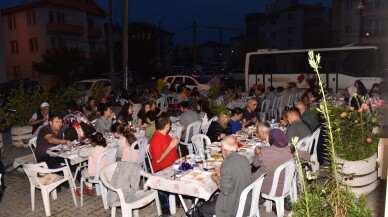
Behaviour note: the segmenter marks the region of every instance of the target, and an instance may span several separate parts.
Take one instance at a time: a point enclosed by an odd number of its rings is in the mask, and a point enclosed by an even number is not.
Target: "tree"
[[[33,66],[35,70],[42,74],[52,75],[56,75],[61,81],[67,82],[73,80],[72,77],[77,70],[84,64],[85,60],[78,48],[70,48],[72,49],[53,50],[51,51],[47,50],[42,56],[42,60],[39,62],[33,62]]]

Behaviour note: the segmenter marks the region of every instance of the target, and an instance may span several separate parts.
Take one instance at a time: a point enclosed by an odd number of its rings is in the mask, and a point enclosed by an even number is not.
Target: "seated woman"
[[[78,151],[78,155],[82,157],[89,157],[88,162],[88,167],[81,172],[83,177],[87,178],[91,178],[95,175],[97,168],[97,160],[99,156],[107,150],[108,150],[106,141],[102,134],[100,133],[96,133],[92,135],[92,143],[91,143],[93,147],[89,148],[82,148]],[[84,192],[88,195],[93,195],[93,190],[92,183],[85,182],[86,187]],[[101,169],[105,167],[106,163],[106,158],[104,157],[101,161],[100,168],[98,169]]]
[[[210,109],[208,105],[208,102],[204,100],[199,100],[197,103],[197,108],[196,108],[199,115],[202,121],[201,127],[203,132],[204,130],[204,128],[203,127],[207,126],[206,129],[206,131],[210,123],[209,122],[210,119],[214,116]]]
[[[267,194],[270,192],[272,185],[275,170],[282,164],[294,158],[294,150],[293,146],[289,146],[286,138],[284,133],[279,129],[274,129],[269,132],[268,139],[270,146],[260,147],[262,148],[256,147],[255,151],[255,155],[251,164],[258,169],[253,175],[254,181],[263,174],[266,173],[263,183],[262,187],[261,192]],[[284,178],[284,172],[280,177],[277,190],[275,195],[280,196],[283,188],[285,176]],[[298,150],[298,153],[301,160],[306,161],[310,160],[310,156],[308,152]]]
[[[232,110],[232,116],[229,121],[230,126],[231,124],[232,134],[235,134],[240,131],[243,127],[242,122],[241,122],[243,114],[243,110],[242,109],[237,107]]]
[[[157,117],[157,113],[154,111],[150,111],[146,114],[148,126],[146,127],[145,132],[145,136],[150,140],[156,129],[155,126],[155,121]]]
[[[138,127],[141,127],[142,125],[147,123],[146,114],[147,112],[151,110],[151,103],[149,102],[147,102],[143,104],[141,110],[138,112],[137,117],[138,118],[137,123]]]
[[[380,84],[378,83],[374,83],[371,88],[368,95],[370,95],[368,96],[376,100],[380,100]]]
[[[364,101],[363,100],[357,92],[357,88],[355,87],[348,87],[347,90],[349,94],[348,102],[350,107],[352,107],[357,110],[358,110],[360,106],[361,106]]]
[[[89,98],[86,105],[85,104],[82,108],[83,113],[87,116],[88,120],[92,121],[93,120],[97,118],[98,118],[97,113],[98,113],[95,98],[91,97],[90,97]]]
[[[229,111],[221,111],[217,121],[213,121],[210,125],[207,134],[207,136],[210,138],[211,142],[218,142],[222,140],[225,136],[232,134],[232,128],[229,122],[230,116]]]
[[[113,135],[117,141],[116,143],[110,143],[117,145],[118,150],[117,151],[117,156],[118,158],[122,157],[123,153],[123,150],[126,146],[126,138],[123,136],[126,130],[126,128],[123,124],[116,122],[111,127],[111,131],[113,134]]]
[[[134,147],[133,159],[130,160],[130,153],[131,147],[133,144],[137,139],[133,133],[127,130],[128,131],[125,131],[123,136],[125,139],[125,146],[123,150],[123,155],[122,153],[121,161],[133,162],[137,162],[138,158],[138,153],[139,149],[136,145],[136,147]]]
[[[133,105],[129,103],[125,103],[118,115],[117,121],[125,126],[131,127],[132,125],[133,117],[132,119],[133,109]]]
[[[75,140],[78,142],[82,142],[89,138],[95,131],[95,130],[91,124],[82,122],[82,118],[80,112],[76,112],[78,113],[73,113],[66,116],[66,129],[64,133],[64,136],[66,140],[74,141]]]

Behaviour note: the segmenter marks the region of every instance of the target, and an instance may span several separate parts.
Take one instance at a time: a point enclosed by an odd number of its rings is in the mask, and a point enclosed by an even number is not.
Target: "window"
[[[56,50],[58,48],[57,39],[55,38],[51,38],[50,40],[51,48],[52,50]]]
[[[16,40],[12,40],[14,41],[10,41],[11,49],[11,54],[18,54],[18,44]]]
[[[38,47],[37,38],[30,38],[29,41],[30,52],[38,52]]]
[[[20,65],[14,65],[13,68],[14,79],[20,78],[21,76],[21,70]]]
[[[65,22],[64,19],[64,13],[60,12],[57,12],[56,14],[57,18],[57,22],[60,23],[64,23]]]
[[[193,79],[186,77],[185,80],[185,84],[188,85],[197,85],[195,81]]]
[[[90,52],[92,52],[96,51],[96,43],[94,42],[90,42],[89,44],[90,50],[89,48]]]
[[[49,11],[49,21],[52,23],[56,22],[55,21],[55,13],[53,11]]]
[[[16,20],[14,16],[10,16],[12,17],[8,17],[8,26],[10,30],[15,29],[16,29]]]
[[[27,12],[27,25],[30,26],[36,25],[36,18],[35,13],[34,11],[31,11]]]
[[[90,28],[94,28],[94,20],[92,18],[88,18],[88,27]]]

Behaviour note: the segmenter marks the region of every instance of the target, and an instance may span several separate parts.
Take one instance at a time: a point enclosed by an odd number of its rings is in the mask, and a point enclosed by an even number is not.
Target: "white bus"
[[[351,46],[347,47],[325,48],[290,50],[275,50],[271,51],[265,50],[259,50],[255,52],[246,53],[245,72],[245,86],[247,90],[254,84],[261,83],[265,87],[272,86],[276,87],[280,86],[287,87],[288,82],[295,82],[299,88],[308,88],[310,81],[316,79],[316,74],[308,64],[308,51],[313,50],[315,54],[320,53],[321,57],[321,76],[329,89],[330,88],[337,92],[340,89],[345,89],[350,86],[354,86],[354,82],[358,79],[362,81],[369,90],[373,83],[381,83],[383,75],[380,69],[377,51],[377,47],[371,46]]]

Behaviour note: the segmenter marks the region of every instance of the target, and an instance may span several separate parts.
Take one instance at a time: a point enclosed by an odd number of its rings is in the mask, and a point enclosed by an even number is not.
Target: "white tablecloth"
[[[46,153],[50,155],[51,156],[60,157],[69,160],[71,165],[74,165],[82,162],[88,160],[88,158],[86,157],[81,157],[77,154],[78,150],[79,149],[67,150],[60,150],[58,146],[56,146],[48,149]]]

